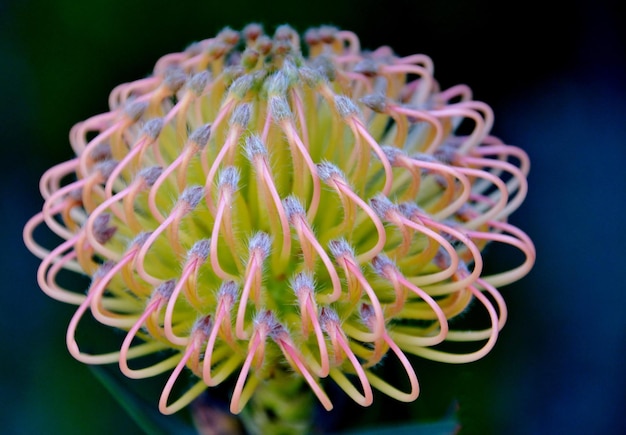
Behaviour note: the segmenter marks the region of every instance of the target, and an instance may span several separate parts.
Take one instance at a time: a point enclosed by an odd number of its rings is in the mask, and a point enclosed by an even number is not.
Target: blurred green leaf
[[[128,389],[126,385],[102,366],[89,366],[95,376],[105,387],[128,413],[142,430],[147,434],[154,435],[167,435],[171,434],[182,435],[195,435],[196,431],[191,425],[176,415],[168,416],[161,414],[155,406],[147,403],[135,393]]]

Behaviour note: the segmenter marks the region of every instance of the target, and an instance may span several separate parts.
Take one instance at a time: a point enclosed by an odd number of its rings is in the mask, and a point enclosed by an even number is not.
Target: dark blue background
[[[523,147],[532,158],[529,198],[511,220],[529,233],[536,243],[538,258],[534,271],[524,280],[503,290],[510,307],[510,319],[494,352],[478,363],[451,367],[416,361],[423,392],[416,405],[396,407],[398,421],[413,415],[431,417],[443,414],[453,398],[457,399],[465,433],[565,434],[616,433],[625,431],[626,378],[623,369],[626,352],[625,215],[626,203],[626,46],[624,17],[617,14],[616,2],[556,2],[533,0],[515,3],[477,0],[424,1],[324,0],[305,2],[204,1],[198,2],[93,0],[88,2],[28,0],[3,1],[0,5],[0,143],[2,147],[0,194],[0,289],[0,432],[7,434],[84,434],[135,433],[138,429],[84,366],[72,360],[65,348],[64,333],[73,308],[48,299],[39,291],[34,277],[38,261],[22,246],[21,227],[41,206],[37,183],[45,168],[71,157],[67,134],[74,123],[106,110],[107,93],[117,84],[146,76],[160,55],[181,50],[192,41],[210,37],[227,24],[238,29],[250,21],[261,21],[271,33],[275,25],[288,22],[302,32],[310,25],[332,24],[357,32],[365,49],[390,44],[399,54],[426,53],[435,60],[436,76],[444,88],[463,82],[474,88],[475,97],[490,104],[496,112],[495,134],[507,142]],[[357,423],[362,417],[351,412],[338,417]],[[499,261],[497,253],[489,253],[489,261]]]

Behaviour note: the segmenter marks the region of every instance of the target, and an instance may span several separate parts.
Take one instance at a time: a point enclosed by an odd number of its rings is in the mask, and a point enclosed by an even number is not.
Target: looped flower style
[[[283,373],[306,384],[327,411],[334,407],[323,387],[330,378],[361,406],[371,405],[375,389],[400,401],[414,401],[419,393],[419,382],[407,354],[450,363],[466,363],[482,357],[492,349],[508,313],[498,288],[522,278],[534,264],[535,251],[530,237],[506,221],[526,196],[529,158],[523,151],[490,135],[494,117],[489,105],[473,100],[471,90],[463,84],[442,91],[433,76],[433,62],[423,54],[399,57],[387,47],[363,52],[355,34],[329,27],[308,30],[304,36],[304,55],[298,33],[283,25],[270,38],[255,24],[239,32],[226,29],[213,38],[195,43],[182,52],[162,56],[150,77],[115,87],[109,98],[110,111],[73,126],[69,140],[77,157],[48,169],[40,181],[43,209],[27,223],[23,235],[28,248],[43,260],[37,274],[38,284],[49,297],[78,306],[66,332],[69,351],[78,360],[88,364],[117,363],[126,377],[143,378],[169,373],[158,407],[166,415],[180,410],[207,388],[233,379],[231,411],[238,414],[263,386]],[[86,353],[76,339],[83,317],[90,316],[102,325],[124,331],[119,348],[103,354]],[[489,244],[505,244],[521,252],[517,267],[494,274],[484,274],[482,251]],[[398,387],[387,382],[379,369],[384,357],[398,360],[408,381]],[[58,278],[63,270],[92,277],[87,293],[64,287]],[[50,252],[35,241],[33,232],[44,224],[63,241]],[[471,308],[490,322],[485,329],[467,330],[460,315]],[[170,397],[182,372],[190,371],[195,381],[180,397]],[[456,353],[446,342],[475,342],[474,350]]]

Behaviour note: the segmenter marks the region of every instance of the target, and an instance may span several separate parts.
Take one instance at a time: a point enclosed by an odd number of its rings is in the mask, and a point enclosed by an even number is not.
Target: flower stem
[[[294,376],[282,368],[274,372],[272,377],[260,382],[253,396],[241,415],[242,420],[247,432],[253,435],[262,434],[291,435],[310,433],[313,421],[314,397],[303,378]]]

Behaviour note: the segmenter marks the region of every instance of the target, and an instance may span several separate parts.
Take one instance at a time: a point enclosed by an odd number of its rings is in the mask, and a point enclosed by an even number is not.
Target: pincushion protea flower
[[[43,260],[37,274],[40,287],[52,298],[78,306],[66,332],[69,352],[86,364],[117,363],[126,377],[143,378],[170,372],[159,401],[160,411],[167,414],[180,410],[206,389],[232,378],[231,412],[240,413],[249,401],[249,427],[260,431],[264,424],[284,425],[295,432],[308,407],[296,398],[304,383],[327,411],[334,407],[323,386],[331,379],[356,402],[367,407],[374,399],[373,388],[400,401],[414,401],[420,392],[417,377],[406,354],[452,363],[472,362],[490,352],[506,319],[506,304],[496,288],[518,280],[530,270],[536,255],[530,238],[506,220],[526,197],[529,162],[524,152],[489,135],[494,115],[486,104],[472,100],[470,89],[462,84],[442,91],[433,77],[433,64],[426,55],[398,57],[387,47],[362,52],[355,34],[326,27],[309,30],[304,37],[308,54],[303,56],[298,33],[282,25],[270,39],[257,24],[238,32],[226,28],[214,38],[193,44],[186,51],[161,57],[150,77],[116,87],[109,97],[110,111],[75,125],[69,137],[77,157],[47,170],[40,182],[45,206],[25,227],[25,243]],[[125,331],[118,349],[106,354],[86,354],[76,341],[76,331],[86,314],[109,327]],[[492,242],[513,246],[526,258],[514,269],[485,277],[481,249]],[[452,329],[448,322],[473,303],[486,312],[491,326],[482,330]],[[384,357],[397,359],[406,372],[407,384],[394,387],[377,371]],[[87,294],[63,287],[57,278],[63,269],[92,277]],[[44,223],[64,241],[50,252],[34,241],[33,231]],[[191,370],[196,382],[178,398],[169,397],[183,370]],[[475,350],[457,354],[438,345],[444,342],[476,342]],[[151,353],[161,358],[147,366],[138,365]],[[278,418],[267,420],[263,409],[270,409]]]

